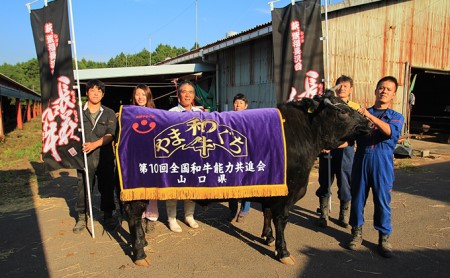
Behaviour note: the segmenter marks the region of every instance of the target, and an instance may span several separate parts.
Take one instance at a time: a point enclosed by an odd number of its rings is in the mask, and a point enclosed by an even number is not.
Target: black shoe
[[[73,233],[77,234],[83,231],[86,227],[86,217],[85,213],[79,213],[77,222],[73,228]]]
[[[321,197],[320,199],[319,197],[319,202],[320,206],[318,212],[320,213],[320,217],[318,221],[318,226],[322,228],[326,228],[328,226],[329,212],[329,197]]]

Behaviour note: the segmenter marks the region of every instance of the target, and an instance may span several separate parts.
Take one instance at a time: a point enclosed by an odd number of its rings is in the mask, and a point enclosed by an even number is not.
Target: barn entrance
[[[450,134],[450,91],[449,87],[450,81],[450,72],[423,69],[411,68],[411,83],[412,93],[415,99],[414,103],[411,107],[411,112],[410,133],[442,133],[447,135]]]

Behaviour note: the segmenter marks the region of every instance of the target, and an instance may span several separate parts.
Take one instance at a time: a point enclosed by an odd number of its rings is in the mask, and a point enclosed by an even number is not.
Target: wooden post
[[[17,128],[19,129],[23,129],[22,110],[21,107],[20,99],[18,98],[16,98],[16,111],[17,115],[16,116],[17,124]]]
[[[34,99],[32,106],[32,117],[34,118],[37,116],[36,113],[37,115],[36,110],[36,102]]]
[[[30,122],[31,120],[31,113],[30,100],[28,99],[26,100],[27,118],[27,122]]]

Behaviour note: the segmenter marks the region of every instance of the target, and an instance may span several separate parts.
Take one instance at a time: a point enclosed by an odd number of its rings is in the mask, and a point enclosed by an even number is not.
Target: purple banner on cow
[[[126,201],[132,200],[153,199],[163,200],[170,199],[212,199],[281,196],[287,195],[285,142],[281,115],[277,109],[254,109],[236,112],[209,113],[199,112],[176,113],[163,110],[134,106],[122,106],[119,119],[120,131],[116,151],[121,189],[121,200]]]

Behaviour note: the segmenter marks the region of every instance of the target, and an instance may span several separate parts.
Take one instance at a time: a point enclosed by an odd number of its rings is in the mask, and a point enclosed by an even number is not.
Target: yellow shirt
[[[361,105],[358,104],[354,102],[350,101],[347,102],[348,106],[349,106],[353,109],[356,110],[362,107],[361,106]]]

